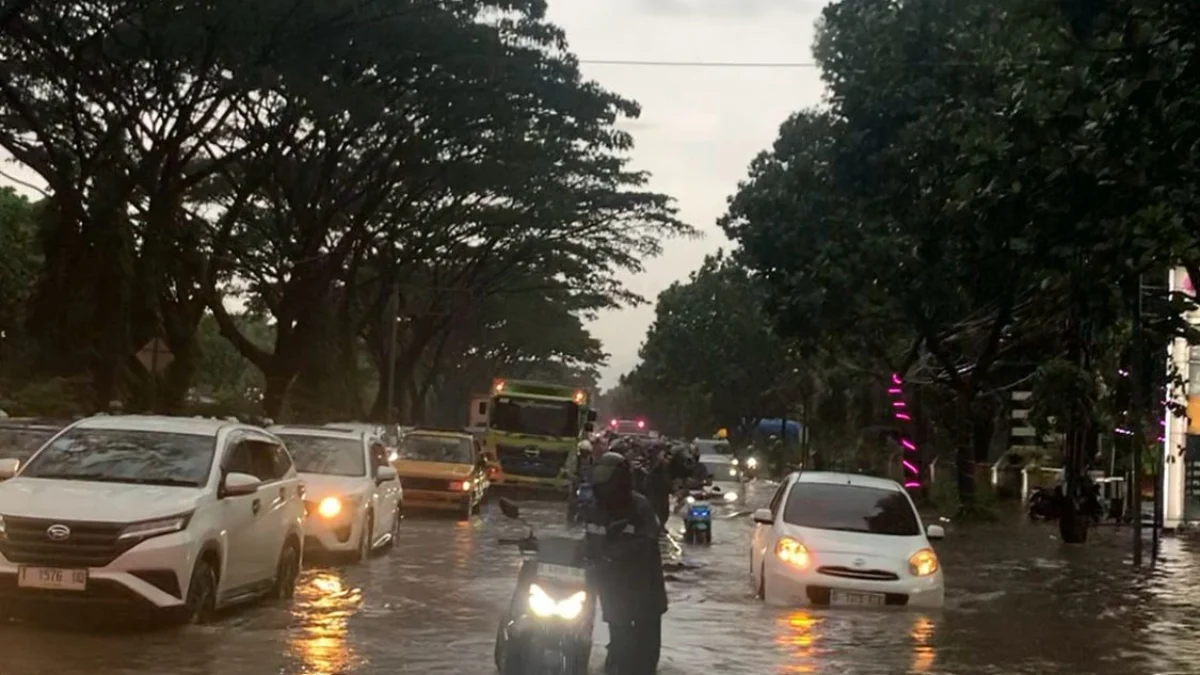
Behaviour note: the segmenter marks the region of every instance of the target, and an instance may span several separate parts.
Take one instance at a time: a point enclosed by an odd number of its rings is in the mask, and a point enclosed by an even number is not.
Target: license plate
[[[706,523],[697,523],[694,527],[698,530],[707,530],[708,528],[708,524]]]
[[[839,591],[831,591],[830,600],[830,605],[853,606],[884,606],[886,595],[877,593],[859,593]]]
[[[54,590],[85,591],[87,586],[88,574],[87,569],[68,569],[37,567],[20,567],[18,578],[18,587]]]
[[[567,566],[543,563],[538,565],[537,575],[547,579],[563,581],[576,581],[585,580],[586,577],[584,569]]]

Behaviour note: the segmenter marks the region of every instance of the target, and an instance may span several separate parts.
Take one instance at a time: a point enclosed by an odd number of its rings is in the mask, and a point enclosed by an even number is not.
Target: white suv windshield
[[[200,487],[207,484],[215,450],[215,438],[211,436],[164,432],[105,429],[74,429],[64,434],[35,456],[21,473],[23,477],[174,486]]]
[[[366,467],[364,449],[362,441],[357,439],[346,439],[284,434],[277,434],[284,442],[292,457],[297,471],[303,473],[356,477],[366,475]]]
[[[915,513],[906,496],[901,492],[853,485],[797,482],[789,493],[782,520],[789,524],[808,528],[898,536],[915,536],[920,534],[920,527]]]

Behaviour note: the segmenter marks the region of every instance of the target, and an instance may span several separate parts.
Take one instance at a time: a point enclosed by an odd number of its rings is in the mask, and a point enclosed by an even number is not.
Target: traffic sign
[[[154,338],[147,343],[137,352],[136,356],[140,363],[152,374],[161,374],[175,358],[166,343],[162,339]]]

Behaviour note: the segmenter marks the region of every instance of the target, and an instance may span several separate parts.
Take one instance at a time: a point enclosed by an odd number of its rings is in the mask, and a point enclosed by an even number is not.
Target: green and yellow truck
[[[493,485],[553,492],[567,493],[578,470],[577,446],[579,441],[590,431],[595,418],[587,391],[569,386],[539,382],[498,379],[493,382],[487,413],[485,450],[495,462],[489,475]]]

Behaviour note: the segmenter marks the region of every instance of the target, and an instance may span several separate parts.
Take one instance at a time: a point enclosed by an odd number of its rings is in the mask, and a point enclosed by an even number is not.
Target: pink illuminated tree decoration
[[[901,423],[901,434],[899,442],[903,449],[903,456],[901,461],[904,471],[904,488],[917,489],[922,488],[921,479],[919,451],[916,445],[909,436],[904,434],[903,428],[913,420],[907,412],[907,406],[903,398],[903,382],[899,374],[893,373],[891,377],[891,385],[887,391],[892,400],[892,406],[894,418]]]

